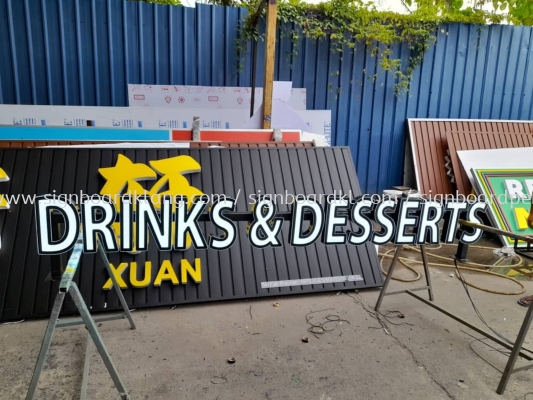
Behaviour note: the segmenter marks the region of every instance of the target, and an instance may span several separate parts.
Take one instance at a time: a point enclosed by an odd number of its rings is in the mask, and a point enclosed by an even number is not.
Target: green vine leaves
[[[364,2],[360,0],[327,0],[318,4],[310,4],[300,0],[278,0],[278,21],[281,37],[291,37],[292,49],[287,55],[291,69],[294,57],[298,55],[299,44],[303,38],[314,40],[329,40],[331,52],[340,53],[341,60],[346,53],[357,51],[357,44],[365,44],[371,51],[371,55],[377,58],[379,66],[383,71],[391,72],[396,79],[394,89],[396,96],[409,91],[411,79],[414,71],[423,61],[426,53],[437,40],[439,25],[449,23],[475,24],[479,26],[505,22],[516,25],[533,25],[533,0],[401,0],[408,12],[404,14],[377,10],[372,1]],[[264,39],[264,34],[258,31],[258,20],[265,17],[264,8],[260,15],[255,14],[262,0],[206,0],[211,4],[222,6],[243,7],[248,9],[248,13],[244,20],[240,22],[236,48],[238,55],[238,66],[242,71],[243,65],[242,61],[251,47],[251,43]],[[407,64],[402,66],[401,59],[393,57],[393,45],[405,44],[410,52]],[[181,4],[180,0],[133,0],[173,5]]]
[[[418,0],[416,9],[407,14],[378,11],[372,3],[359,0],[331,0],[317,4],[309,4],[299,0],[278,0],[278,20],[281,37],[291,37],[292,49],[289,55],[289,63],[292,67],[292,60],[298,53],[299,44],[302,39],[320,40],[329,39],[331,51],[341,53],[341,57],[347,52],[356,51],[358,44],[363,44],[370,48],[372,56],[377,57],[379,66],[384,71],[392,72],[396,79],[393,92],[398,96],[409,91],[411,78],[416,68],[423,62],[425,54],[436,41],[439,25],[452,22],[481,25],[503,22],[507,15],[483,11],[478,8],[463,8],[463,0]],[[245,0],[238,5],[248,8],[248,15],[239,27],[239,36],[237,40],[237,49],[241,60],[247,53],[250,42],[264,39],[264,34],[259,33],[257,19],[253,17],[259,5],[260,0]],[[410,52],[407,64],[402,67],[401,59],[393,57],[393,45],[406,44]],[[210,0],[217,5],[219,0]],[[264,9],[261,18],[265,16]]]

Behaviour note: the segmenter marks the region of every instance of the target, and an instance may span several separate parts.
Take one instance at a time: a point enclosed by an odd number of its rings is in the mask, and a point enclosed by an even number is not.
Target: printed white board
[[[129,128],[162,129],[192,129],[192,121],[194,116],[198,116],[200,120],[200,127],[207,129],[243,129],[247,128],[260,129],[260,122],[257,126],[247,127],[246,123],[250,119],[247,110],[195,109],[146,108],[120,107],[60,106],[0,105],[0,125],[13,126],[87,126]],[[295,112],[306,125],[302,130],[329,138],[331,134],[331,110],[295,110]],[[279,128],[291,129],[289,127],[279,126]]]
[[[40,146],[38,147],[57,148],[139,148],[143,149],[148,148],[190,148],[190,143],[186,142],[178,142],[166,141],[157,143],[151,142],[143,142],[137,143],[125,142],[102,144],[83,144],[79,145],[57,146]]]
[[[505,148],[497,149],[469,150],[457,151],[457,154],[471,183],[474,187],[474,178],[472,174],[472,169],[533,169],[533,147],[523,147],[521,148]]]
[[[177,109],[188,109],[192,108],[250,110],[252,89],[248,87],[226,87],[163,85],[142,85],[128,84],[128,98],[130,107],[165,107]],[[306,110],[306,88],[292,88],[292,81],[275,81],[273,91],[273,98],[282,100],[296,110]],[[254,109],[262,104],[263,96],[263,88],[255,88]]]

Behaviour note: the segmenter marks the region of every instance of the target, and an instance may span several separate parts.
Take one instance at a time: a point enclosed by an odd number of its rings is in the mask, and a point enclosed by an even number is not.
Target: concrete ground
[[[388,313],[388,320],[377,321],[372,309],[379,290],[366,290],[218,303],[133,311],[138,330],[130,330],[125,320],[101,323],[100,331],[132,399],[306,399],[327,400],[350,399],[533,399],[533,370],[513,374],[504,396],[495,393],[507,357],[474,338],[479,335],[406,294],[385,298],[381,312],[399,311],[406,317],[398,319],[398,313]],[[0,399],[24,399],[47,322],[39,320],[0,326]],[[86,335],[84,327],[60,329],[55,337],[46,366],[38,386],[36,399],[76,399],[80,388]],[[489,325],[514,340],[526,311],[515,303],[519,295],[497,295],[470,288],[472,298]],[[431,269],[437,304],[469,320],[479,327],[484,327],[475,314],[459,280],[449,274],[454,270],[435,267]],[[93,346],[88,393],[88,399],[108,399],[119,398],[102,361]],[[465,272],[465,278],[483,287],[499,291],[515,291],[520,289],[517,283],[491,276]],[[498,259],[488,250],[472,250],[468,255],[477,262],[491,263]],[[316,336],[307,331],[311,325],[328,321],[326,331]],[[421,281],[409,284],[392,281],[391,290],[420,285]],[[402,267],[393,276],[410,277],[410,272]],[[533,293],[533,282],[521,281],[529,293]],[[444,248],[431,253],[450,254],[454,249]],[[525,346],[533,349],[533,337],[528,337]],[[405,251],[409,257],[418,258],[417,253]],[[237,359],[233,365],[227,362],[229,356]],[[310,337],[308,343],[301,341],[304,336]],[[499,349],[497,344],[486,342]]]

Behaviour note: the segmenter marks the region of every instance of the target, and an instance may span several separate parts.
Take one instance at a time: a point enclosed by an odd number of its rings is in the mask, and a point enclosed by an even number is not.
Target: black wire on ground
[[[498,371],[498,372],[503,373],[503,371],[502,371],[487,360],[478,353],[473,349],[472,344],[478,341],[496,351],[507,357],[510,355],[510,351],[506,349],[502,350],[495,347],[484,341],[487,340],[491,340],[488,338],[478,338],[471,334],[463,330],[460,331],[475,339],[469,343],[469,346],[475,355],[476,355],[481,359]]]
[[[312,314],[332,310],[335,308],[329,308],[321,310],[312,311],[306,314],[306,322],[310,326],[307,331],[314,335],[317,339],[320,338],[316,335],[321,335],[326,332],[330,332],[336,329],[326,329],[326,325],[333,322],[338,322],[336,323],[345,322],[349,324],[351,323],[348,320],[342,319],[338,315],[334,314],[329,314],[324,317],[326,320],[325,322],[321,322],[313,323],[311,321],[312,317],[308,317]]]
[[[353,299],[355,303],[361,305],[366,312],[372,317],[376,319],[379,323],[380,321],[381,328],[386,329],[386,328],[380,319],[380,317],[383,317],[387,323],[397,326],[405,325],[414,326],[413,324],[406,322],[397,323],[390,320],[390,318],[397,318],[402,319],[406,316],[400,311],[393,310],[391,311],[387,310],[385,314],[378,311],[367,308],[363,301],[355,296],[353,296],[347,292],[343,292],[345,294]],[[369,329],[381,329],[378,327],[369,327]]]
[[[469,292],[468,288],[462,275],[457,265],[457,261],[458,260],[454,259],[454,263],[456,268],[457,275],[462,283],[462,284],[469,299],[478,317],[482,322],[486,326],[497,336],[511,345],[514,346],[515,343],[504,336],[491,327],[485,320],[477,308]],[[527,349],[522,347],[522,350],[526,351],[533,354],[533,351]]]

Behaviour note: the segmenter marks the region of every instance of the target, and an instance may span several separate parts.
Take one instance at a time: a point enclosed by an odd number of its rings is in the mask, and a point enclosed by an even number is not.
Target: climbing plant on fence
[[[425,54],[435,41],[439,25],[446,23],[457,23],[481,25],[499,23],[511,23],[517,25],[533,25],[533,0],[471,0],[466,2],[462,0],[400,0],[407,11],[403,14],[383,11],[378,11],[372,1],[366,2],[359,0],[328,0],[318,4],[310,4],[300,0],[278,0],[278,22],[282,23],[282,36],[290,36],[295,46],[302,37],[319,40],[329,38],[332,51],[343,53],[356,50],[358,43],[371,47],[373,56],[377,56],[382,70],[393,72],[396,78],[395,91],[396,95],[409,91],[410,80],[415,69],[422,63]],[[239,27],[239,33],[237,49],[241,58],[245,55],[249,41],[263,40],[264,36],[257,31],[257,17],[264,18],[265,10],[259,16],[255,13],[262,0],[206,0],[211,4],[223,6],[244,7],[250,11]],[[401,59],[392,57],[392,45],[406,43],[410,50],[408,65],[402,69]],[[133,0],[152,2],[171,5],[181,5],[180,0]],[[291,23],[296,29],[286,29]],[[487,5],[492,7],[490,11],[486,11]],[[297,54],[295,49],[291,57]]]
[[[372,2],[365,3],[361,0],[331,0],[316,4],[311,4],[298,0],[278,0],[278,22],[282,24],[282,35],[291,37],[295,46],[302,37],[319,40],[329,38],[332,51],[341,52],[341,58],[346,51],[356,51],[358,43],[371,47],[373,56],[377,56],[382,70],[393,72],[396,77],[395,91],[397,95],[408,91],[413,72],[422,62],[427,51],[436,40],[436,35],[439,25],[445,23],[460,23],[481,25],[505,22],[509,23],[529,25],[533,24],[531,20],[533,0],[495,0],[493,5],[498,12],[482,10],[485,0],[477,0],[472,7],[465,7],[462,0],[405,0],[406,14],[378,11]],[[238,50],[243,57],[250,41],[263,40],[264,34],[258,34],[257,20],[254,16],[261,0],[209,0],[211,4],[244,7],[250,11],[239,28]],[[392,45],[406,43],[410,50],[409,63],[402,69],[401,60],[392,56]],[[295,29],[286,29],[292,23]],[[264,17],[264,10],[260,17]]]

